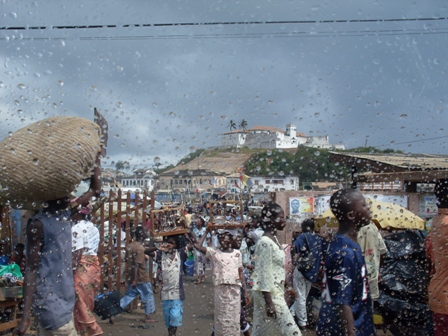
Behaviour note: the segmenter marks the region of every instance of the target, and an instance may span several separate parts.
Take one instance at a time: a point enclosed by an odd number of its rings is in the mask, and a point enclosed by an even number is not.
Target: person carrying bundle
[[[245,277],[243,271],[242,259],[240,251],[233,249],[233,241],[236,235],[234,231],[223,229],[218,230],[218,237],[220,248],[204,247],[203,244],[209,231],[208,226],[206,231],[199,242],[196,243],[195,248],[202,253],[207,255],[213,261],[214,304],[214,334],[217,336],[236,336],[240,335],[240,309],[234,309],[240,307],[241,291],[242,287],[245,299],[249,302],[249,298],[246,292],[246,286]]]
[[[78,336],[74,326],[73,313],[75,302],[75,295],[72,264],[72,238],[70,217],[88,204],[91,199],[100,195],[101,184],[100,177],[101,172],[100,165],[100,160],[102,152],[107,143],[103,142],[103,147],[97,154],[96,160],[90,182],[90,188],[75,202],[71,202],[71,195],[45,202],[45,206],[29,223],[26,230],[27,239],[26,243],[27,259],[24,282],[23,295],[24,302],[23,317],[14,331],[14,335],[24,335],[30,324],[31,318],[31,307],[33,307],[33,313],[38,323],[38,334],[43,335],[57,335]],[[107,133],[107,122],[100,114],[96,112],[99,126]]]

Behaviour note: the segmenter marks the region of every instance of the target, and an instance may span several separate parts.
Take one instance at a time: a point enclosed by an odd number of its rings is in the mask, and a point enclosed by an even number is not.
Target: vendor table
[[[13,298],[15,299],[7,299],[3,301],[0,301],[0,309],[2,310],[6,308],[11,308],[11,316],[7,322],[1,323],[0,324],[0,332],[12,329],[16,327],[17,326],[20,319],[17,318],[17,314],[18,306],[20,303],[21,299],[17,298]]]

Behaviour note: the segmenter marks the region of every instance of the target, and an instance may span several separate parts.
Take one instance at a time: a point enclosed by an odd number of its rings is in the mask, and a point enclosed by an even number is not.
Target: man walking
[[[152,288],[150,275],[146,272],[145,253],[145,248],[143,244],[146,238],[146,234],[143,227],[139,226],[136,229],[134,234],[135,240],[130,243],[126,251],[126,256],[125,258],[128,263],[128,275],[127,273],[128,289],[124,296],[119,303],[122,309],[126,308],[138,295],[140,295],[145,311],[145,322],[148,323],[158,322],[150,318],[150,314],[155,313],[155,307],[154,296]]]

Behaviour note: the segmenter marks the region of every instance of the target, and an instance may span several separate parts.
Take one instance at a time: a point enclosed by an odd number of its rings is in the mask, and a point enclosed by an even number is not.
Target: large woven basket
[[[100,145],[100,126],[86,119],[77,117],[51,117],[24,127],[3,140],[0,144],[0,203],[9,202],[18,206],[32,203],[36,203],[61,198],[72,192],[80,181],[90,176]],[[40,204],[33,204],[33,207],[40,206]]]

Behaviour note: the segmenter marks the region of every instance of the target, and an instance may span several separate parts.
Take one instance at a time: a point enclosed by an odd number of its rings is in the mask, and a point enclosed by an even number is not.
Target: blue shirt
[[[43,239],[40,253],[38,271],[36,282],[36,290],[34,294],[33,303],[34,315],[42,327],[47,330],[52,330],[57,329],[71,321],[75,302],[75,295],[72,264],[72,237],[71,226],[69,220],[71,213],[67,211],[58,215],[45,214],[41,213],[33,217],[42,223],[43,233]]]
[[[324,287],[322,293],[323,305],[320,311],[316,336],[340,336],[344,335],[341,329],[341,323],[336,309],[338,305],[347,305],[351,307],[357,336],[367,336],[376,335],[375,328],[373,322],[372,302],[368,290],[368,282],[365,262],[359,245],[346,236],[340,234],[336,234],[329,247],[325,262]]]
[[[299,235],[296,239],[293,244],[295,248],[295,252],[303,257],[307,257],[311,252],[316,258],[316,262],[313,268],[306,271],[302,271],[303,276],[310,281],[314,283],[317,279],[323,256],[327,248],[327,243],[322,237],[318,235],[314,233],[303,233]]]

